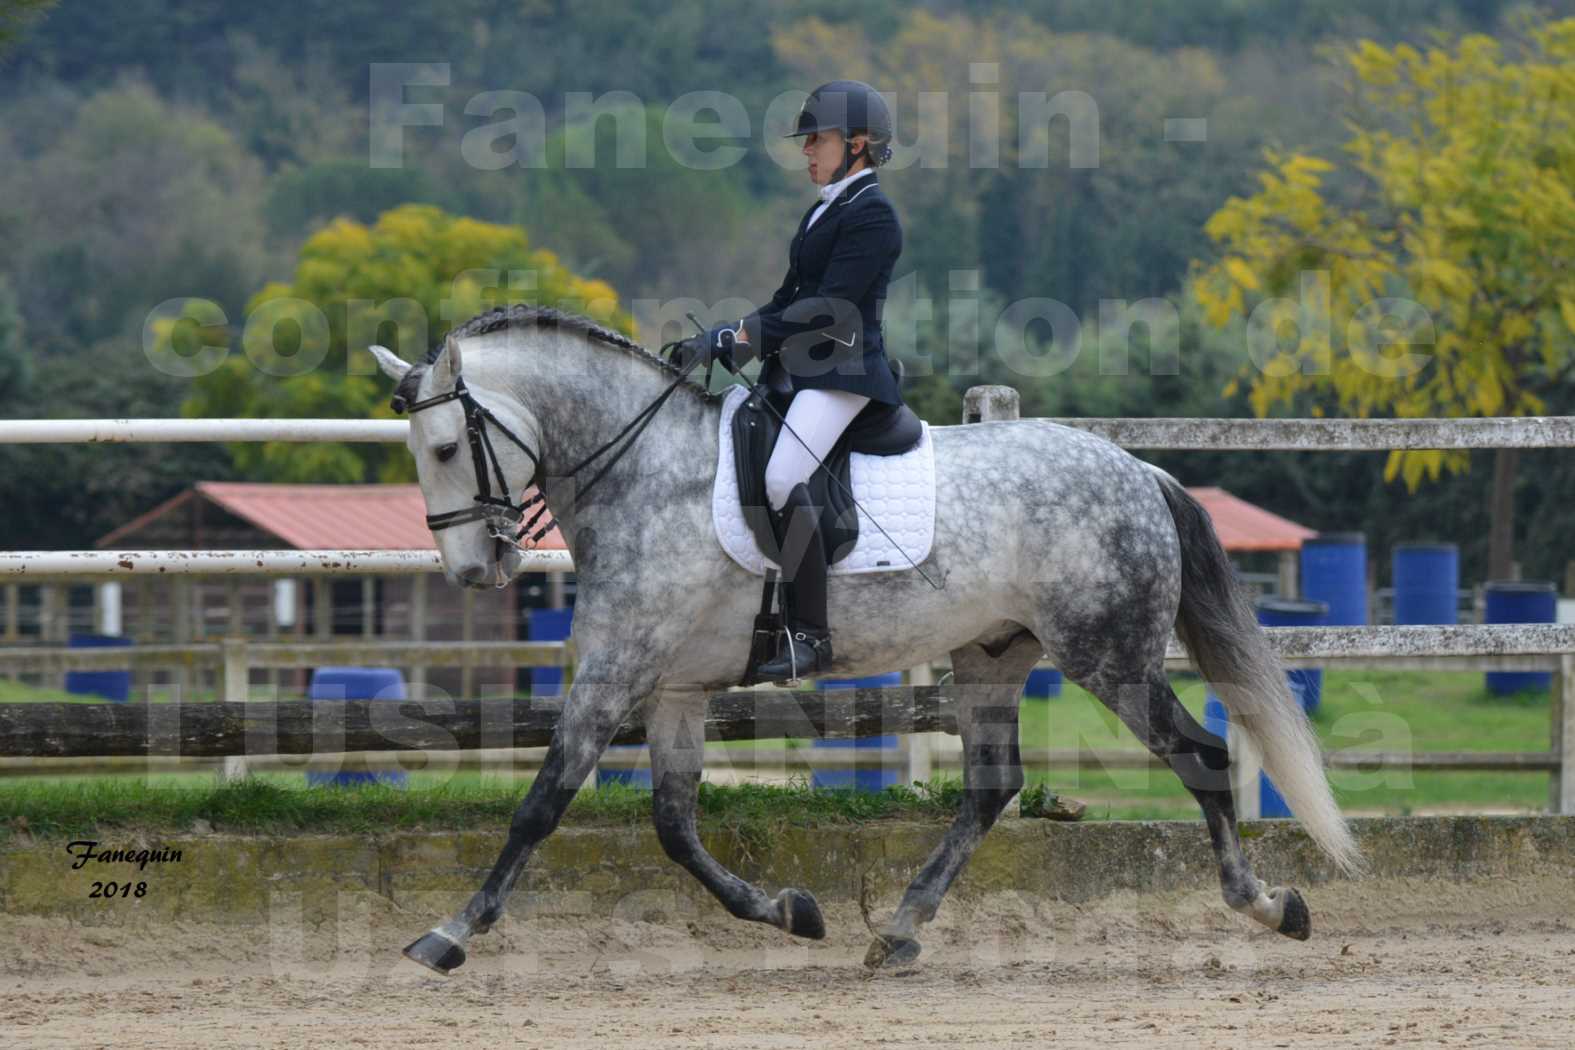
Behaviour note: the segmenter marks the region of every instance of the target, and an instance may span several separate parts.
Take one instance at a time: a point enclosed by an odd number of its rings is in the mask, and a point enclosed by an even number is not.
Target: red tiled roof
[[[1208,513],[1222,545],[1229,551],[1272,551],[1299,550],[1303,540],[1316,536],[1317,531],[1298,524],[1241,499],[1219,487],[1187,488],[1188,493],[1200,502]]]
[[[418,484],[368,484],[364,485],[197,482],[195,492],[295,549],[426,550],[435,548],[435,539],[425,523],[426,508]],[[563,549],[567,546],[555,528],[540,540],[540,548]],[[181,502],[179,498],[134,522],[138,526]],[[101,546],[128,530],[124,526],[100,541]]]
[[[193,491],[296,549],[323,549],[428,550],[436,544],[425,524],[425,505],[417,484],[381,484],[359,485],[199,482],[191,489],[100,539],[99,546],[112,545],[119,537],[184,504]],[[1272,551],[1300,549],[1302,541],[1318,533],[1247,502],[1218,487],[1199,487],[1186,490],[1206,508],[1224,548],[1233,551]],[[563,549],[567,546],[555,528],[540,541],[540,548]]]

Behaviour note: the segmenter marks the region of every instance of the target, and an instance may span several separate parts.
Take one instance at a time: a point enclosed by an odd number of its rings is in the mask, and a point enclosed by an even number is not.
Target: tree
[[[452,195],[424,170],[414,167],[380,169],[368,167],[364,159],[321,160],[276,176],[271,182],[264,211],[271,232],[278,237],[299,237],[335,218],[347,217],[366,223],[375,222],[379,215],[404,203],[428,203],[452,211]]]
[[[15,295],[4,276],[0,274],[0,405],[10,402],[19,402],[26,397],[32,374],[32,367],[24,347],[24,332],[22,319]]]
[[[150,444],[44,444],[0,445],[0,476],[6,478],[7,510],[0,518],[0,549],[88,549],[101,536],[200,480],[227,480],[231,473],[224,447],[206,443]],[[0,397],[0,410],[8,417],[138,418],[171,416],[183,385],[149,367],[138,348],[116,338],[82,347],[79,352],[53,357],[46,367],[37,367],[24,399]]]
[[[371,227],[341,217],[305,242],[291,283],[269,283],[251,299],[239,353],[229,348],[233,333],[187,306],[188,326],[169,319],[159,325],[161,360],[189,357],[206,342],[229,349],[221,363],[197,378],[182,410],[187,417],[305,417],[392,418],[385,385],[365,348],[376,341],[418,361],[458,324],[491,307],[517,301],[562,306],[629,333],[633,326],[609,284],[576,276],[545,249],[530,247],[524,230],[451,215],[431,205],[405,205],[386,212]],[[244,476],[267,480],[334,482],[408,479],[413,467],[402,449],[373,445],[251,443],[232,448],[235,467]]]
[[[680,155],[664,141],[665,106],[611,105],[598,120],[567,123],[548,135],[539,167],[524,168],[511,178],[517,188],[516,221],[550,241],[564,257],[640,297],[740,295],[743,278],[778,282],[786,261],[785,250],[774,246],[763,252],[760,237],[771,226],[749,227],[759,209],[744,188],[744,164],[708,169],[704,157],[717,145],[700,138],[694,147],[699,156]],[[631,158],[623,153],[643,136],[644,148]],[[732,150],[748,146],[745,140],[726,144]],[[670,131],[683,132],[676,121]]]
[[[1338,55],[1350,76],[1353,100],[1344,168],[1314,156],[1269,150],[1259,192],[1248,198],[1233,197],[1211,217],[1205,230],[1222,250],[1218,259],[1196,268],[1194,288],[1216,326],[1244,318],[1252,359],[1240,372],[1256,414],[1327,400],[1345,414],[1407,417],[1524,415],[1546,413],[1550,402],[1568,400],[1575,363],[1575,276],[1567,264],[1575,255],[1575,21],[1526,21],[1514,56],[1499,41],[1478,34],[1437,42],[1423,52],[1403,43],[1388,50],[1366,40]],[[1500,578],[1512,574],[1516,451],[1500,449],[1495,455],[1489,571]],[[1385,465],[1385,480],[1401,477],[1412,492],[1425,479],[1467,469],[1471,458],[1462,451],[1394,451]],[[1324,176],[1338,171],[1352,183],[1340,196],[1324,187]],[[1282,336],[1288,324],[1298,329],[1294,342]]]
[[[5,0],[0,6],[0,53],[7,51],[22,37],[31,23],[38,18],[54,4],[57,0]]]
[[[112,87],[70,101],[47,126],[0,138],[0,237],[7,249],[3,264],[17,292],[35,354],[70,352],[113,337],[134,337],[152,305],[173,297],[200,295],[237,310],[269,269],[269,250],[261,217],[262,175],[259,165],[221,124],[193,110],[164,101],[140,78],[128,76]],[[35,100],[28,96],[5,107],[6,129],[29,120],[23,114]]]

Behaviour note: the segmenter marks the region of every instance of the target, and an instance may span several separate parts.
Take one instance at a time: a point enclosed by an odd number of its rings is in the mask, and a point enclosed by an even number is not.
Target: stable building
[[[529,573],[502,589],[461,589],[433,572],[402,575],[221,577],[132,575],[101,585],[8,585],[5,635],[12,643],[27,638],[60,645],[73,630],[122,635],[136,644],[181,644],[241,635],[259,641],[363,638],[387,641],[528,641],[531,610],[565,608],[573,604],[575,581],[572,573]],[[412,484],[307,484],[199,482],[98,539],[96,547],[115,550],[332,550],[427,551],[435,547],[419,486]],[[1295,597],[1300,547],[1317,532],[1250,503],[1217,486],[1187,489],[1203,506],[1244,581],[1259,593]],[[405,677],[414,686],[426,682],[449,696],[506,695],[529,688],[529,671],[480,668],[422,670],[408,666]],[[174,669],[138,674],[137,693],[166,682],[205,692],[217,687]],[[307,670],[268,673],[283,697],[304,687]],[[553,528],[538,546],[564,550],[563,537]]]
[[[453,586],[433,572],[402,575],[278,577],[129,576],[120,581],[120,632],[137,644],[198,642],[228,635],[264,640],[344,638],[434,641],[525,641],[530,608],[563,608],[573,602],[573,574],[530,572],[503,589],[478,590]],[[436,544],[426,525],[424,500],[417,484],[291,484],[201,481],[100,538],[96,547],[117,550],[431,550]],[[519,683],[485,680],[499,670],[407,669],[407,680],[429,682],[452,696],[505,695]],[[566,545],[555,527],[537,545],[543,549],[564,549]]]

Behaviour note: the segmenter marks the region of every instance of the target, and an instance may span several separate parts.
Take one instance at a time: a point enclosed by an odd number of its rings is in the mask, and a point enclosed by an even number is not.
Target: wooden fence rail
[[[376,700],[122,704],[24,703],[0,704],[0,755],[33,757],[242,756],[345,752],[537,747],[548,744],[563,708],[561,698],[525,700]],[[727,692],[713,695],[704,726],[704,739],[850,738],[913,732],[955,732],[955,686],[915,686],[840,690],[833,692],[773,690]],[[612,743],[637,745],[645,740],[643,721],[637,716],[620,729]]]
[[[557,700],[251,701],[250,670],[323,664],[388,663],[412,666],[571,666],[572,642],[254,642],[229,637],[218,644],[134,647],[102,650],[23,647],[0,649],[0,669],[54,670],[200,663],[222,667],[222,702],[174,704],[0,704],[0,755],[31,758],[162,755],[200,757],[386,750],[542,746],[549,740],[560,706]],[[1550,810],[1575,813],[1575,776],[1566,775],[1564,756],[1575,755],[1575,625],[1505,624],[1448,626],[1264,628],[1271,644],[1288,666],[1363,666],[1466,670],[1551,670],[1550,749],[1545,752],[1398,755],[1373,752],[1336,752],[1326,760],[1335,767],[1405,766],[1413,769],[1551,771]],[[706,736],[724,740],[863,736],[934,731],[955,732],[947,702],[951,687],[915,686],[816,693],[730,691],[713,695]],[[1031,764],[1066,764],[1066,754],[1027,752],[1024,759]],[[1176,669],[1188,667],[1184,651],[1172,640],[1166,663]],[[639,743],[644,733],[637,723],[624,728],[616,743]],[[411,703],[424,713],[417,719],[405,713]],[[1140,753],[1127,761],[1150,764]]]

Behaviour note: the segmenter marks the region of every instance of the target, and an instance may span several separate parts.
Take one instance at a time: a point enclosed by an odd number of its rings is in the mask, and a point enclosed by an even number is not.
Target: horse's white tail
[[[1244,731],[1262,758],[1263,766],[1308,834],[1345,873],[1360,872],[1364,862],[1331,792],[1323,769],[1319,744],[1299,702],[1289,688],[1284,667],[1268,643],[1204,508],[1170,475],[1154,467],[1177,529],[1182,556],[1182,587],[1176,631],[1194,664],[1228,709],[1233,730]]]

